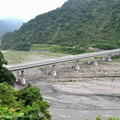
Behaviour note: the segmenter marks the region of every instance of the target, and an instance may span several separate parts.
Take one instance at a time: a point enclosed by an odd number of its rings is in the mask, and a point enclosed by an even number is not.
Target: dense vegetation
[[[15,85],[14,84],[16,80],[16,79],[12,73],[12,72],[7,69],[8,68],[3,67],[3,64],[7,64],[7,61],[5,60],[3,55],[1,51],[0,52],[0,83],[5,82],[6,82],[11,85]]]
[[[84,53],[87,51],[85,50],[82,48],[81,49],[79,45],[77,46],[72,47],[68,46],[53,45],[43,44],[33,44],[31,48],[31,50],[46,50],[50,51],[54,53],[58,53],[71,54],[77,54]]]
[[[48,110],[47,109],[51,106],[45,101],[43,101],[42,94],[40,93],[40,89],[39,89],[36,87],[29,85],[25,88],[21,90],[15,91],[12,85],[14,85],[15,81],[16,80],[14,76],[8,69],[3,67],[3,64],[6,64],[7,62],[4,58],[3,54],[0,51],[0,120],[51,120],[51,116]]]
[[[33,86],[29,86],[22,90],[17,91],[13,89],[13,87],[5,83],[0,83],[0,119],[3,120],[51,120],[51,116],[47,109],[48,109],[50,105],[47,102],[43,101],[42,96],[39,89]]]
[[[107,120],[120,120],[120,119],[115,117],[111,115]],[[96,120],[105,120],[101,117],[103,116],[98,115],[96,118]]]
[[[38,16],[22,26],[19,30],[12,33],[9,33],[4,36],[2,40],[2,43],[17,43],[21,41],[26,42],[30,42],[36,44],[58,44],[64,46],[74,46],[79,45],[79,46],[84,48],[91,47],[96,47],[104,49],[110,49],[119,48],[120,46],[120,0],[68,0],[62,7],[47,13]]]

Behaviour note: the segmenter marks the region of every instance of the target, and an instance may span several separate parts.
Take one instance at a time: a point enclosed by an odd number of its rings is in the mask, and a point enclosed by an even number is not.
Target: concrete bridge
[[[25,85],[26,83],[24,76],[24,69],[27,69],[37,67],[43,66],[52,65],[52,70],[47,72],[48,74],[50,71],[51,75],[56,76],[57,74],[56,70],[55,69],[55,65],[58,63],[66,62],[71,61],[75,61],[75,66],[72,67],[76,70],[80,70],[80,67],[78,61],[79,63],[79,59],[88,59],[88,64],[89,64],[93,63],[96,67],[98,65],[98,61],[97,57],[100,57],[101,56],[103,61],[107,61],[110,62],[112,61],[111,57],[116,55],[120,55],[120,49],[116,49],[112,50],[108,50],[97,52],[85,54],[77,55],[69,56],[62,58],[51,60],[42,62],[27,64],[15,65],[7,68],[12,71],[17,71],[17,81],[20,81],[22,85]]]

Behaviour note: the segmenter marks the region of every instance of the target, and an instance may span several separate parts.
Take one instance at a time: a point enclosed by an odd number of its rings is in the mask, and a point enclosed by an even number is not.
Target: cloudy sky
[[[62,4],[66,1],[68,0],[0,0],[0,19],[2,18],[13,17],[25,20],[28,20],[33,18],[38,15],[49,11],[57,8],[62,6]]]

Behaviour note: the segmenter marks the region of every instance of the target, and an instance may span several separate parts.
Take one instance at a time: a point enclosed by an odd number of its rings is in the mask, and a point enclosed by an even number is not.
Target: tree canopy
[[[29,86],[24,89],[20,90],[17,91],[13,89],[14,88],[6,83],[0,83],[0,116],[1,120],[51,120],[51,116],[48,110],[47,109],[51,106],[45,101],[43,101],[42,96],[39,89],[33,86]]]
[[[16,79],[11,71],[10,72],[7,68],[3,67],[3,64],[7,64],[7,61],[5,60],[3,55],[1,51],[0,52],[0,83],[5,82],[6,82],[11,85],[15,85],[14,84],[16,80]]]
[[[106,46],[110,49],[119,48],[120,46],[120,0],[68,0],[62,7],[44,14],[38,16],[34,19],[30,20],[29,22],[25,24],[18,30],[11,33],[7,33],[7,34],[3,36],[2,41],[3,44],[9,44],[12,46],[17,43],[22,42],[28,42],[36,44],[58,44],[64,46],[74,46],[78,45],[86,47],[94,47],[103,48],[103,50]]]
[[[1,51],[0,52],[0,120],[51,120],[51,116],[48,110],[48,108],[51,106],[45,101],[43,101],[42,95],[39,88],[38,88],[34,86],[28,85],[26,88],[19,90],[18,91],[13,88],[14,82],[15,84],[16,79],[12,73],[12,72],[7,69],[8,68],[3,67],[3,64],[6,64],[7,62],[4,58],[4,57]]]

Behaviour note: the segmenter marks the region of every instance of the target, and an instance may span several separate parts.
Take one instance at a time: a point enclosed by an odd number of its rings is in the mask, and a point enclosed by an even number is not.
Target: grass
[[[105,120],[120,120],[120,118],[117,118],[113,116],[111,116],[107,119]],[[102,116],[98,115],[96,118],[96,120],[104,120]]]
[[[31,48],[31,49],[36,50],[40,50],[40,49],[44,50],[48,50],[54,53],[68,54],[75,54],[75,53],[76,51],[74,50],[77,50],[73,48],[76,46],[72,47],[64,46],[56,45],[42,44],[33,44]],[[91,53],[95,52],[95,50],[86,50],[79,53],[76,53],[76,54],[80,54]],[[80,49],[76,52],[81,51],[81,47]],[[98,49],[96,48],[95,48],[96,50]]]
[[[53,51],[53,49],[61,47],[58,45],[54,45],[42,44],[33,44],[31,48],[32,49],[39,49],[37,50],[41,49],[45,49],[48,50]]]
[[[31,48],[31,49],[35,50],[33,49],[38,50],[43,49],[48,50],[54,53],[67,54],[78,54],[76,53],[76,49],[73,47],[64,46],[56,45],[40,44],[33,44]],[[84,51],[83,53],[83,49],[82,52],[80,48],[79,50],[77,50],[77,53],[79,51],[79,54],[84,53],[87,52],[85,53],[90,53],[90,51]]]
[[[113,61],[120,62],[120,56],[116,57],[113,57],[111,58],[115,60]]]
[[[43,44],[33,44],[31,48],[31,49],[36,50],[40,50],[40,49],[44,50],[48,50],[53,53],[55,53],[64,54],[66,55],[69,54],[64,51],[62,51],[62,46],[57,45],[53,45]]]
[[[30,61],[28,62],[32,61],[30,62],[41,60],[44,58],[45,59],[52,58],[50,59],[54,58],[58,58],[66,55],[62,54],[60,54],[49,52],[45,52],[43,53],[39,52],[25,51],[16,51],[11,50],[3,52],[3,54],[5,58],[8,62],[8,64],[18,64],[26,62]]]
[[[8,52],[3,52],[3,54],[5,58],[8,62],[8,64],[17,64],[21,63],[26,59],[29,54],[28,52],[14,51],[6,51]]]

